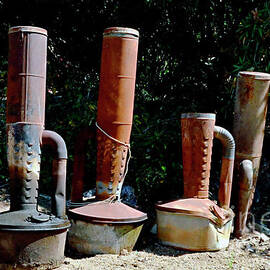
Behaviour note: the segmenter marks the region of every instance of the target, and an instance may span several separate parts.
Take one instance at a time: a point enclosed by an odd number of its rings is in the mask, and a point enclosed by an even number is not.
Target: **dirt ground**
[[[98,255],[86,258],[74,258],[74,256],[68,254],[62,266],[58,270],[75,269],[81,270],[85,269],[106,270],[140,269],[159,270],[166,269],[170,270],[177,269],[197,270],[202,269],[239,269],[243,270],[250,269],[259,270],[270,269],[270,240],[264,235],[257,233],[255,233],[241,240],[232,239],[228,248],[215,252],[189,252],[177,250],[162,245],[152,236],[152,240],[147,243],[145,247],[140,250],[135,250],[131,252],[124,252],[120,255]]]
[[[178,250],[161,245],[154,234],[147,233],[147,237],[142,236],[139,240],[140,244],[131,252],[124,252],[119,255],[97,255],[89,257],[84,257],[73,254],[67,247],[66,252],[66,257],[64,263],[57,269],[62,270],[120,270],[127,269],[162,270],[185,269],[189,270],[210,269],[238,269],[244,270],[248,269],[257,270],[270,270],[270,239],[263,233],[256,232],[240,240],[232,238],[229,245],[226,249],[215,252],[190,252]],[[4,192],[0,192],[0,212],[8,210],[9,204]]]

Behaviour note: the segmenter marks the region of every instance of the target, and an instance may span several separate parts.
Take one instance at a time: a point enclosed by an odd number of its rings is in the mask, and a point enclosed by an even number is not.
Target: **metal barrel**
[[[96,181],[97,191],[97,198],[102,200],[114,195],[120,190],[125,170],[129,143],[132,125],[134,98],[137,58],[139,33],[135,29],[116,27],[104,29],[103,38],[99,94],[98,101],[97,124],[99,128],[97,132],[97,177]]]
[[[186,113],[181,115],[182,144],[183,173],[184,189],[184,198],[208,198],[210,172],[212,148],[213,143],[215,120],[215,114],[201,113]]]
[[[233,133],[236,145],[235,176],[235,181],[238,185],[237,190],[239,189],[238,200],[238,205],[237,209],[235,234],[239,236],[243,235],[245,230],[245,225],[246,219],[242,216],[246,216],[252,203],[258,175],[263,144],[265,124],[267,111],[268,96],[270,81],[270,74],[258,72],[243,71],[238,73],[235,101],[234,112]],[[242,170],[240,165],[244,160],[248,160],[252,161],[253,178],[251,183],[246,183],[246,179],[250,178],[248,170]],[[251,185],[251,192],[245,187]],[[248,172],[248,176],[244,175]],[[250,194],[247,197],[247,192]]]

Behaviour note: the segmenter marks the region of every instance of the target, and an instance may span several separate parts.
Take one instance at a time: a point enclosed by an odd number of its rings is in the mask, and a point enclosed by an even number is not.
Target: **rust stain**
[[[257,180],[263,143],[267,109],[269,87],[270,85],[270,74],[257,72],[248,72],[244,71],[239,73],[237,82],[234,112],[233,133],[235,138],[236,146],[235,177],[235,181],[240,189],[238,197],[238,207],[236,215],[236,228],[235,233],[238,237],[244,235],[246,230],[246,226],[244,216],[246,216],[252,203]],[[239,177],[240,163],[244,160],[251,160],[253,164],[253,168],[252,191],[245,191],[239,187],[244,186],[244,176]],[[243,206],[248,204],[248,207]]]
[[[213,134],[215,122],[215,118],[213,118],[214,115],[207,119],[207,116],[198,117],[197,114],[193,116],[190,113],[187,118],[185,114],[181,117],[182,143],[183,173],[184,179],[184,198],[208,198],[209,180],[210,174],[211,158],[212,148]]]
[[[18,26],[9,29],[9,63],[8,70],[7,115],[7,154],[9,170],[9,179],[11,194],[10,211],[0,213],[0,263],[6,263],[8,268],[23,267],[31,269],[37,266],[48,267],[58,266],[63,260],[66,234],[70,224],[65,214],[65,185],[66,157],[57,156],[53,168],[53,176],[55,180],[55,197],[52,202],[59,206],[57,218],[53,212],[49,215],[37,211],[38,183],[40,175],[41,138],[44,131],[46,71],[47,37],[47,31],[38,27]]]
[[[132,125],[135,85],[138,43],[138,38],[139,34],[136,30],[127,28],[112,27],[104,30],[102,53],[101,61],[100,82],[98,104],[97,123],[104,131],[117,140],[127,144],[129,143]],[[112,140],[98,130],[97,135],[97,176],[96,180],[97,190],[97,199],[102,200],[114,195],[120,187],[123,177],[126,165],[126,160],[128,151],[127,147],[117,142]]]

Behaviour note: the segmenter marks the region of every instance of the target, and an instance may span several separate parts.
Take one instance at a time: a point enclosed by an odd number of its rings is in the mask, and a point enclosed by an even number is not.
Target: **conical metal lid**
[[[178,213],[182,213],[188,215],[207,218],[213,222],[220,225],[226,223],[233,218],[234,214],[231,210],[226,210],[220,207],[212,201],[207,199],[188,198],[190,199],[182,199],[170,202],[164,204],[160,204],[156,205],[156,209],[162,211]]]
[[[147,220],[147,215],[144,213],[126,205],[120,202],[104,202],[100,201],[70,210],[69,209],[69,214],[71,218],[78,219],[86,221],[90,221],[94,223],[104,223],[123,224],[141,222]]]

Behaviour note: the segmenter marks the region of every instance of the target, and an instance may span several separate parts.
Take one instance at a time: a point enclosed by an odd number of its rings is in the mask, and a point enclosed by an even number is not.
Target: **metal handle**
[[[220,178],[220,185],[218,197],[219,203],[222,208],[229,208],[231,196],[232,183],[233,173],[234,162],[235,152],[235,143],[232,135],[225,129],[221,127],[215,125],[214,130],[214,137],[220,140],[223,146],[222,164]]]

